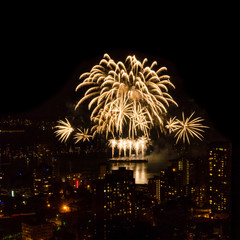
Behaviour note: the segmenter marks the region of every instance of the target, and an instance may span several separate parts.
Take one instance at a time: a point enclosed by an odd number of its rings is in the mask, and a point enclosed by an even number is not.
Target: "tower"
[[[53,185],[52,168],[45,164],[41,164],[37,167],[39,168],[34,169],[33,176],[33,190],[34,196],[39,196],[44,200],[46,204],[49,204],[49,199],[53,193]]]
[[[161,192],[163,191],[163,187],[161,187],[161,176],[154,176],[154,177],[149,179],[148,184],[149,192],[151,197],[157,200],[158,204],[162,203],[161,202]]]
[[[168,183],[174,188],[174,192],[171,194],[176,196],[174,197],[181,196],[188,196],[190,192],[190,187],[191,177],[190,173],[192,172],[194,167],[194,163],[189,160],[190,159],[184,156],[181,157],[176,159],[169,160],[170,167],[169,165],[167,173],[168,180]]]
[[[225,212],[229,214],[231,202],[230,196],[231,184],[231,144],[224,142],[215,142],[210,145],[209,150],[208,163],[209,161],[209,204],[212,212],[221,213]]]
[[[134,226],[135,220],[135,205],[134,201],[135,183],[133,176],[133,171],[120,167],[119,170],[113,170],[111,174],[106,174],[104,179],[97,179],[95,184],[94,193],[94,207],[96,219],[96,233],[98,237],[102,236],[103,239],[107,239],[110,235],[115,233],[117,231],[128,231]]]

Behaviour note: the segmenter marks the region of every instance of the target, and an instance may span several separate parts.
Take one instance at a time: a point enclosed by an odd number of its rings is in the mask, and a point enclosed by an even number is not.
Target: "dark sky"
[[[135,15],[130,12],[122,14],[93,13],[86,9],[88,15],[84,17],[78,12],[62,12],[52,16],[52,12],[40,13],[32,12],[26,15],[17,17],[12,21],[4,21],[1,48],[3,53],[2,58],[3,75],[1,81],[1,111],[3,115],[15,113],[30,113],[43,116],[54,116],[63,110],[67,102],[71,100],[80,74],[88,70],[101,59],[104,53],[109,53],[112,58],[123,61],[128,54],[135,54],[141,58],[148,57],[150,62],[157,60],[159,65],[167,63],[169,67],[168,75],[176,76],[178,83],[195,102],[202,108],[206,110],[210,118],[219,129],[228,137],[231,133],[228,128],[230,123],[228,106],[231,102],[229,97],[232,90],[230,74],[231,32],[226,26],[227,22],[221,11],[213,14],[210,8],[200,12],[179,13],[179,15],[169,11],[166,17],[162,15],[163,10],[154,12],[149,11],[141,12]],[[228,77],[227,84],[224,83]]]
[[[23,2],[19,2],[19,6],[11,2],[9,7],[1,6],[1,56],[0,115],[17,114],[30,114],[37,117],[56,117],[66,106],[70,102],[76,86],[78,76],[83,72],[87,71],[100,60],[104,53],[109,53],[115,59],[123,61],[127,55],[132,54],[146,56],[152,61],[157,60],[160,66],[161,60],[168,65],[168,73],[178,88],[177,98],[183,101],[179,89],[183,90],[187,95],[188,108],[190,100],[207,114],[212,124],[222,136],[232,139],[237,130],[232,128],[237,124],[232,120],[237,110],[237,101],[232,98],[239,84],[236,84],[239,77],[233,73],[237,68],[235,63],[238,59],[236,41],[239,27],[234,8],[239,9],[224,1],[212,4],[197,1],[184,6],[182,1],[178,7],[174,1],[166,8],[161,0],[154,3],[147,1],[131,6],[122,2],[117,2],[113,5],[105,6],[103,2],[96,3],[91,1],[88,6],[79,5],[69,8],[64,1],[61,7],[59,1],[54,7],[29,4],[25,6]],[[239,151],[236,151],[233,158],[232,168],[234,172],[233,176],[238,176],[239,162]],[[239,149],[239,138],[235,138],[236,142],[232,148]],[[236,178],[233,182],[239,182]],[[238,198],[234,194],[234,199]]]

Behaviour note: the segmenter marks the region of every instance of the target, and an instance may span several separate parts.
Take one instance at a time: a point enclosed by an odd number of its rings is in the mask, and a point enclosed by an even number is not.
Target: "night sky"
[[[213,6],[197,3],[191,6],[182,6],[173,10],[173,6],[166,8],[159,1],[156,6],[146,2],[139,10],[139,4],[132,8],[122,3],[109,9],[104,6],[92,8],[94,6],[80,6],[69,9],[64,5],[60,11],[56,6],[51,9],[47,6],[21,6],[20,10],[17,5],[2,9],[6,17],[1,21],[1,78],[0,115],[17,114],[27,115],[38,118],[51,118],[55,119],[63,115],[80,95],[74,91],[80,74],[89,70],[100,61],[104,53],[109,53],[112,58],[117,61],[124,61],[127,55],[134,54],[142,60],[147,57],[150,63],[154,60],[158,61],[158,66],[164,65],[168,67],[168,72],[172,81],[177,87],[172,96],[177,98],[182,103],[186,103],[185,107],[188,111],[194,106],[209,119],[211,123],[224,139],[232,139],[234,125],[232,108],[236,108],[237,100],[233,101],[234,90],[239,86],[235,84],[238,79],[233,74],[235,67],[234,63],[237,58],[235,39],[237,31],[235,15],[232,11],[235,6],[226,6],[225,2]],[[233,182],[237,183],[239,179],[236,169],[239,169],[239,150],[233,155]],[[235,148],[239,147],[239,137],[236,141]],[[235,194],[234,199],[240,198]]]
[[[225,24],[232,21],[223,16],[225,10],[223,6],[213,13],[211,7],[197,12],[194,6],[193,11],[179,12],[174,12],[170,9],[154,10],[154,5],[142,11],[119,13],[108,11],[91,12],[89,7],[82,7],[78,12],[60,12],[48,10],[38,13],[34,11],[18,14],[10,11],[8,20],[12,17],[14,21],[7,21],[3,23],[1,48],[3,53],[2,58],[3,73],[1,83],[1,113],[5,115],[14,113],[19,114],[28,114],[39,117],[49,117],[63,114],[66,106],[77,100],[80,96],[74,91],[80,74],[89,70],[100,61],[104,53],[109,53],[112,59],[124,61],[127,55],[134,54],[141,59],[147,57],[150,62],[157,60],[159,66],[164,65],[168,67],[168,72],[174,84],[178,87],[172,95],[184,102],[187,98],[181,95],[181,89],[201,108],[205,110],[213,123],[224,136],[231,139],[230,122],[230,111],[232,84],[230,55],[232,50],[231,32]],[[88,14],[82,17],[83,12]],[[167,13],[165,18],[163,12]]]

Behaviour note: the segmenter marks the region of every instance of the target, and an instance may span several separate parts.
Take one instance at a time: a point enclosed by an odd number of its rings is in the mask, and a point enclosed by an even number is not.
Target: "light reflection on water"
[[[148,171],[147,164],[146,162],[140,163],[129,162],[125,163],[119,162],[117,163],[110,163],[110,170],[118,170],[120,166],[121,167],[125,167],[128,170],[133,170],[133,176],[135,179],[135,183],[138,184],[148,184],[148,178],[149,178],[153,177],[153,173],[149,173]]]

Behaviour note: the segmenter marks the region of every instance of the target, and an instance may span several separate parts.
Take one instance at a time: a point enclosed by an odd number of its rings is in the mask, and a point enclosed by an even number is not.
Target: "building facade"
[[[133,176],[133,171],[124,169],[120,167],[119,170],[113,170],[111,174],[106,174],[104,179],[97,179],[95,184],[94,191],[94,208],[96,224],[96,234],[99,239],[108,239],[110,235],[115,234],[113,233],[120,230],[126,231],[130,230],[134,225],[136,212],[134,198],[135,186],[135,182]]]
[[[230,200],[231,184],[231,144],[222,142],[217,143],[217,142],[210,145],[209,150],[208,162],[209,164],[209,204],[212,212],[221,213],[225,212],[228,213],[230,212],[231,198]]]
[[[41,239],[48,240],[52,239],[53,235],[53,231],[54,229],[52,224],[50,223],[37,223],[39,224],[31,223],[22,223],[22,240],[37,240]]]
[[[33,174],[33,192],[34,196],[36,196],[40,197],[44,200],[47,205],[49,204],[49,199],[53,194],[53,183],[52,168],[47,165],[43,164],[41,164],[38,168],[34,169]]]

